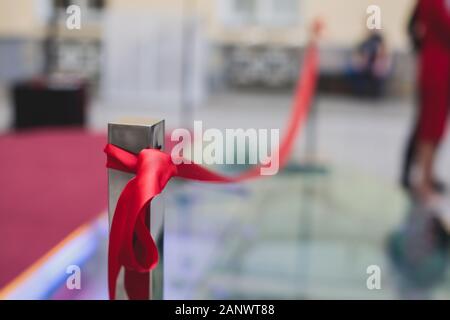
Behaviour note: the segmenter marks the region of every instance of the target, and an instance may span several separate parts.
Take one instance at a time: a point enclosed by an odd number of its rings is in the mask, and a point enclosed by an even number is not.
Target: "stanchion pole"
[[[108,142],[123,149],[136,154],[145,148],[164,149],[164,120],[159,121],[152,121],[140,123],[134,121],[130,122],[108,123]],[[164,257],[163,253],[164,225],[164,209],[162,196],[159,196],[151,202],[151,213],[150,217],[146,223],[157,245],[160,256],[160,260],[157,267],[150,272],[148,280],[149,282],[149,298],[153,300],[163,299],[163,267]],[[108,169],[108,184],[109,204],[108,208],[110,225],[112,220],[119,196],[127,183],[134,175],[112,169]],[[124,286],[124,270],[121,270],[118,278],[116,292],[117,299],[128,299]]]

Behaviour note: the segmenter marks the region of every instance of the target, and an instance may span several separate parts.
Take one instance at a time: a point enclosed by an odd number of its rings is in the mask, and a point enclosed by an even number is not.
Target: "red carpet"
[[[31,131],[0,136],[0,284],[0,288],[8,283],[80,225],[94,218],[107,209],[107,179],[103,149],[106,142],[106,136],[90,133],[81,129],[60,129]]]

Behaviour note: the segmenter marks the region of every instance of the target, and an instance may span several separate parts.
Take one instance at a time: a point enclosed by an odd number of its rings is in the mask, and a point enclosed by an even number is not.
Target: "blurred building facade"
[[[202,92],[232,84],[243,85],[251,84],[271,86],[280,86],[295,80],[298,60],[298,49],[304,47],[308,36],[308,28],[315,17],[321,17],[327,24],[322,43],[322,69],[341,69],[346,62],[348,53],[367,32],[366,23],[367,15],[366,10],[369,5],[379,5],[381,9],[382,31],[390,48],[396,56],[393,77],[401,80],[393,90],[401,94],[410,92],[412,75],[410,59],[405,59],[409,51],[405,28],[414,0],[375,0],[345,0],[341,1],[323,0],[107,0],[100,1],[87,0],[54,1],[50,0],[18,0],[0,2],[0,82],[32,75],[42,71],[45,66],[46,56],[42,48],[51,33],[54,37],[54,47],[51,53],[55,59],[55,71],[73,72],[101,83],[104,77],[103,62],[109,26],[107,16],[127,12],[138,12],[142,15],[148,14],[150,20],[155,17],[180,20],[180,24],[172,24],[172,34],[177,27],[180,44],[172,46],[174,50],[181,50],[180,57],[190,53],[183,45],[183,41],[191,42],[185,38],[193,35],[185,30],[191,28],[202,49],[193,49],[194,60],[204,65],[197,81],[205,84],[205,89],[195,89]],[[72,3],[82,7],[82,29],[69,31],[65,26],[66,13],[65,8]],[[182,74],[184,65],[193,63],[189,60],[179,62]],[[160,38],[165,39],[166,35],[162,31]],[[178,74],[174,81],[181,81]]]

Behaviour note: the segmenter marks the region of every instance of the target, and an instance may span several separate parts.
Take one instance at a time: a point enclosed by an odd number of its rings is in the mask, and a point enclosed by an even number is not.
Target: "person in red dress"
[[[450,0],[419,0],[417,17],[421,32],[421,45],[418,63],[418,87],[420,100],[415,157],[418,175],[413,187],[414,193],[420,200],[426,203],[432,202],[438,195],[433,185],[435,157],[439,146],[443,138],[447,124],[448,109],[450,102]]]

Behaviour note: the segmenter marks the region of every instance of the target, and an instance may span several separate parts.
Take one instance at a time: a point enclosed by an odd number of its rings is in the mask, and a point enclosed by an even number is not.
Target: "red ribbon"
[[[108,267],[108,282],[110,299],[115,299],[116,283],[120,268],[125,267],[125,288],[130,299],[148,299],[149,291],[149,272],[157,265],[159,257],[157,247],[145,223],[148,218],[150,203],[155,196],[159,195],[172,177],[179,177],[192,180],[221,183],[237,182],[259,176],[261,166],[257,166],[250,170],[236,177],[227,177],[213,172],[197,164],[187,164],[183,163],[175,165],[169,155],[159,150],[153,149],[145,149],[136,155],[108,143],[104,150],[107,155],[107,168],[136,174],[125,186],[117,203],[111,226],[109,240]],[[315,91],[318,60],[317,49],[315,45],[310,45],[307,50],[303,66],[295,92],[294,103],[287,131],[281,143],[279,157],[280,169],[284,166],[288,159],[298,132],[304,123]]]

